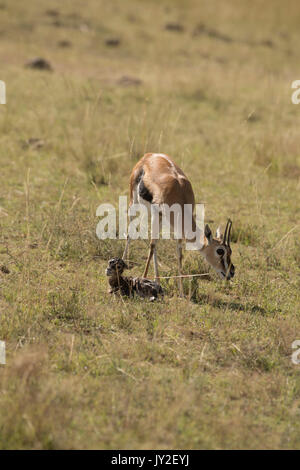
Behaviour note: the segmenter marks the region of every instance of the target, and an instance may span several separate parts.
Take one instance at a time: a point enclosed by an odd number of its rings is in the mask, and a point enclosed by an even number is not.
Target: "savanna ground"
[[[48,449],[53,448],[210,448],[300,448],[300,366],[291,364],[292,342],[300,337],[299,296],[299,267],[300,107],[291,103],[291,82],[300,78],[300,8],[298,0],[210,1],[149,0],[99,1],[0,0],[0,78],[7,84],[7,105],[0,105],[0,339],[6,341],[7,364],[0,367],[0,448]],[[95,236],[97,206],[103,202],[118,204],[118,195],[128,195],[128,179],[131,168],[145,151],[164,151],[173,157],[191,179],[198,202],[206,203],[206,218],[214,229],[231,217],[233,221],[233,260],[237,270],[233,282],[223,284],[194,252],[185,252],[184,273],[210,273],[202,279],[185,280],[185,300],[179,299],[176,280],[164,281],[165,300],[154,304],[138,300],[113,299],[108,295],[104,269],[109,258],[123,253],[124,241],[99,241]],[[161,275],[176,274],[175,242],[161,241],[158,250]],[[131,244],[132,273],[141,275],[148,251],[145,240]],[[23,65],[38,55],[50,61],[54,71],[33,70]]]

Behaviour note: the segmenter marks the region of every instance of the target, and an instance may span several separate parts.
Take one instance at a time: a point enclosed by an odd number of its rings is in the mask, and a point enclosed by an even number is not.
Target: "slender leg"
[[[126,259],[128,254],[130,241],[131,241],[129,234],[128,233],[126,243],[122,258],[124,260]]]
[[[159,283],[160,283],[158,268],[157,251],[157,247],[156,245],[159,238],[160,233],[162,224],[162,215],[158,208],[158,232],[156,235],[159,237],[156,240],[153,257],[154,267],[155,277],[155,281]]]
[[[178,266],[178,270],[180,277],[182,274],[182,260],[183,256],[182,253],[182,240],[178,239],[180,240],[176,240],[177,244],[177,250]],[[179,287],[180,297],[183,297],[183,284],[181,276],[179,279]]]
[[[160,283],[158,269],[157,252],[157,250],[156,245],[155,245],[153,257],[154,264],[155,280],[156,282]]]
[[[124,260],[128,257],[128,262],[129,260],[129,246],[131,239],[128,232],[125,247],[122,258]],[[129,225],[131,221],[133,216],[132,217],[131,210],[131,206],[129,206]],[[133,202],[135,203],[136,196],[134,192],[134,200]]]
[[[159,205],[151,205],[151,241],[150,246],[149,253],[143,277],[146,277],[148,272],[150,263],[153,255],[155,278],[155,280],[159,283],[158,275],[159,277],[158,270],[157,253],[156,246],[159,236],[161,225],[161,214],[159,210]]]
[[[149,268],[150,263],[155,250],[155,245],[157,240],[153,240],[152,238],[150,245],[148,257],[146,264],[146,266],[144,272],[143,277],[147,277],[147,275]]]

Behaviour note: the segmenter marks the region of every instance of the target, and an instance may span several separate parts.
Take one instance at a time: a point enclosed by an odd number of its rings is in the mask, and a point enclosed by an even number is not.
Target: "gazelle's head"
[[[203,248],[203,253],[207,262],[209,263],[222,279],[230,280],[234,276],[235,270],[233,263],[232,265],[231,257],[232,251],[230,245],[230,235],[231,231],[232,223],[230,219],[228,219],[224,235],[221,233],[218,227],[215,238],[212,235],[211,229],[207,224],[205,227],[205,236],[207,240],[207,245]]]

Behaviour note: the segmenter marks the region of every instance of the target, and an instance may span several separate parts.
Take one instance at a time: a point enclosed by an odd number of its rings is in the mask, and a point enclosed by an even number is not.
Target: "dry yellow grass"
[[[7,105],[0,105],[0,265],[8,268],[0,271],[0,339],[7,342],[7,366],[0,366],[0,448],[225,448],[300,448],[300,366],[291,364],[292,342],[300,337],[299,300],[299,187],[300,159],[299,130],[300,107],[291,103],[291,82],[300,78],[298,55],[300,8],[297,0],[281,1],[237,1],[100,1],[96,0],[64,2],[41,0],[16,1],[0,0],[0,78],[7,84]],[[104,270],[108,258],[121,254],[124,244],[118,240],[101,242],[95,238],[97,205],[101,202],[118,203],[118,196],[128,194],[128,179],[131,167],[145,151],[163,151],[173,156],[192,181],[198,203],[206,202],[206,216],[214,228],[231,216],[234,226],[233,258],[237,275],[231,284],[220,283],[212,272],[207,280],[185,280],[185,293],[192,292],[192,300],[180,300],[175,280],[165,281],[166,297],[164,303],[150,304],[138,300],[121,302],[108,296]],[[176,274],[175,245],[164,241],[158,247],[161,275]],[[148,249],[143,241],[132,244],[133,273],[141,274]],[[191,253],[185,253],[185,273],[206,272],[207,266]],[[31,70],[23,65],[37,55],[51,62],[54,72]],[[120,39],[119,45],[107,46],[106,40]],[[165,29],[169,24],[179,24],[183,30]],[[41,139],[40,146],[28,139]]]

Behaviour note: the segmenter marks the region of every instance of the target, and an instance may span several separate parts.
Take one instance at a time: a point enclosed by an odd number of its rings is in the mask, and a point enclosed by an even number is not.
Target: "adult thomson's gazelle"
[[[143,204],[147,206],[148,210],[152,207],[162,207],[165,205],[170,207],[177,203],[184,212],[186,206],[191,208],[190,214],[191,222],[188,229],[184,216],[181,220],[183,237],[181,238],[177,240],[177,251],[179,274],[180,276],[182,271],[182,239],[184,237],[187,242],[196,242],[196,237],[197,227],[194,213],[195,201],[193,190],[190,182],[183,172],[170,157],[164,154],[152,153],[146,153],[138,162],[134,167],[131,174],[130,183],[130,207],[134,204]],[[228,220],[225,231],[224,236],[217,230],[215,238],[213,236],[210,227],[205,225],[204,235],[198,249],[199,252],[209,264],[219,275],[223,279],[230,280],[234,275],[234,266],[231,261],[230,235],[232,222]],[[146,277],[152,257],[154,262],[155,279],[159,278],[156,248],[157,238],[151,238],[149,253],[143,276]],[[127,256],[130,239],[128,234],[123,259]],[[174,227],[176,221],[171,216],[170,221],[171,228]],[[180,278],[180,294],[182,294],[182,279]]]

